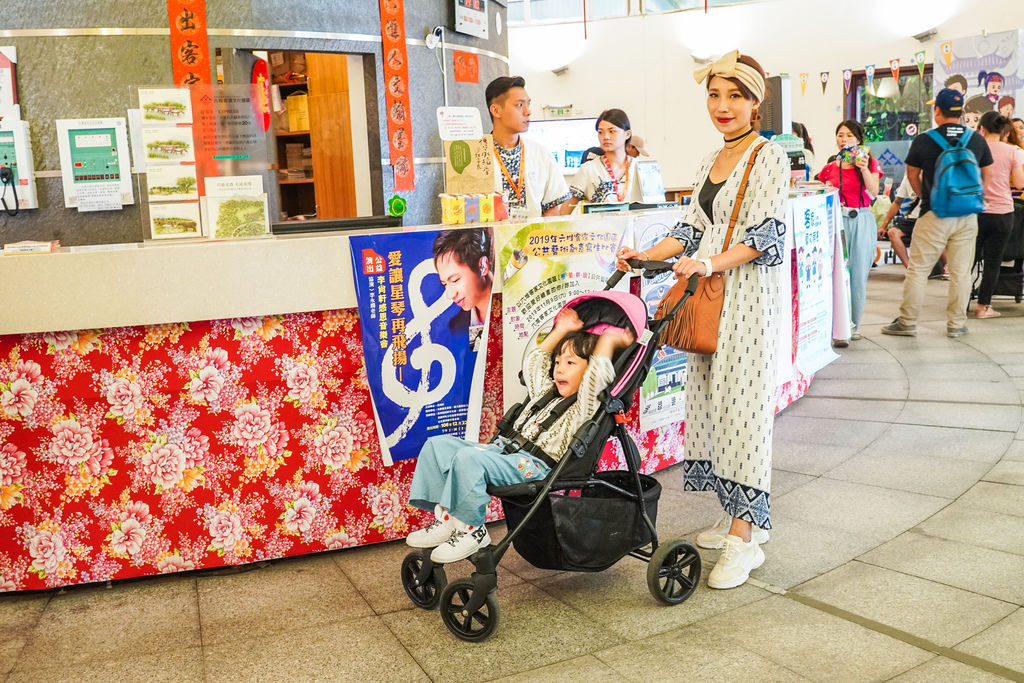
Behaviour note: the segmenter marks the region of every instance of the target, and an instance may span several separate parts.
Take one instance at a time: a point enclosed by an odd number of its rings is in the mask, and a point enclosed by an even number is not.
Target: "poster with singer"
[[[505,411],[527,396],[519,377],[525,355],[551,331],[554,317],[567,301],[578,295],[603,290],[615,267],[615,253],[621,244],[632,244],[630,223],[621,216],[594,216],[581,220],[495,226],[495,238],[502,281],[504,375],[503,380],[503,396]],[[628,290],[628,279],[623,279],[615,289]]]
[[[789,207],[795,240],[799,316],[797,328],[796,366],[803,374],[813,374],[838,357],[832,349],[833,307],[833,251],[835,228],[831,223],[837,213],[832,205],[836,198],[835,192],[791,198]]]
[[[448,434],[461,438],[479,433],[487,334],[493,277],[493,244],[490,228],[478,228],[350,237],[351,249],[367,376],[384,462],[388,464],[416,457],[428,437]]]
[[[688,360],[688,353],[668,346],[662,346],[655,355],[651,368],[641,386],[639,407],[640,431],[645,432],[668,425],[683,422],[685,418],[685,389]],[[635,216],[633,227],[637,250],[646,251],[665,238],[677,218],[675,213],[660,212]],[[671,270],[650,278],[641,278],[641,297],[647,306],[648,318],[653,318],[659,303],[666,293],[677,281]]]

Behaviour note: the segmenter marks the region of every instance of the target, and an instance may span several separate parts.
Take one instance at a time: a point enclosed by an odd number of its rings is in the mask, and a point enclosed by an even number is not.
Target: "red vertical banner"
[[[412,134],[408,70],[404,18],[404,0],[380,0],[381,33],[383,44],[383,69],[385,88],[385,102],[390,158],[394,171],[394,190],[399,191],[409,191],[415,188],[414,168],[412,153]]]
[[[209,50],[205,6],[205,0],[167,0],[170,31],[170,42],[173,78],[174,83],[179,86],[186,86],[211,83],[212,58]]]

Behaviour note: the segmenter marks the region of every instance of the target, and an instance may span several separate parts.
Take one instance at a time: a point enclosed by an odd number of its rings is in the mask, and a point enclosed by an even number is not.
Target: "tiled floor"
[[[646,590],[645,564],[628,558],[601,574],[540,571],[510,552],[499,574],[500,625],[491,640],[478,644],[461,643],[446,631],[437,612],[413,608],[400,585],[398,567],[407,547],[396,543],[274,562],[239,572],[214,572],[0,598],[0,671],[9,681],[235,681],[261,680],[434,681],[810,680],[819,681],[1024,681],[1024,430],[1021,412],[1024,389],[1024,305],[996,300],[1002,318],[969,322],[970,335],[947,340],[942,315],[946,283],[930,282],[928,304],[916,338],[884,337],[878,329],[895,315],[902,279],[901,266],[885,266],[872,273],[863,338],[817,376],[808,395],[778,417],[775,442],[774,521],[765,564],[743,588],[715,592],[702,585],[684,605],[658,606]],[[684,493],[678,467],[658,475],[664,486],[657,519],[661,538],[690,537],[716,519],[720,508],[709,494]],[[448,567],[449,580],[470,574],[469,563]],[[716,553],[704,552],[705,568],[711,567]]]

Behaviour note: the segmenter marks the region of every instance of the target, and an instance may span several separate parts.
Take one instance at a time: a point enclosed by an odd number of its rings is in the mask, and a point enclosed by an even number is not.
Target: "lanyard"
[[[524,173],[525,171],[525,147],[521,139],[517,145],[520,149],[519,172],[519,177],[518,182],[514,182],[503,160],[497,143],[493,142],[496,157],[504,178],[515,193],[516,201],[520,203],[524,201],[525,185]]]
[[[620,194],[620,186],[619,182],[616,178],[606,154],[601,157],[608,173],[612,180],[616,195],[617,200],[621,202],[625,199],[628,191],[629,177],[629,169],[630,165],[628,157],[627,157],[623,182],[623,187]]]

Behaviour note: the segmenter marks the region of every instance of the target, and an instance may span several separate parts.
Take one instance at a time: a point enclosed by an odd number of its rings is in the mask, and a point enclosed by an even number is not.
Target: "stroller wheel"
[[[415,551],[408,554],[404,559],[401,566],[401,579],[408,597],[416,606],[425,609],[434,609],[438,604],[443,589],[448,582],[442,565],[434,565],[427,579],[417,584],[417,577],[420,573],[424,564],[424,555],[419,551]]]
[[[441,593],[441,617],[445,625],[454,635],[463,640],[471,642],[477,642],[487,639],[494,631],[499,621],[499,612],[497,600],[493,593],[488,593],[482,605],[474,611],[470,612],[465,609],[472,599],[475,591],[473,581],[469,579],[460,579],[448,585]]]
[[[672,605],[681,603],[690,597],[698,585],[702,571],[701,558],[698,549],[687,541],[677,539],[659,546],[650,559],[647,574],[648,587],[652,595],[661,602]]]

